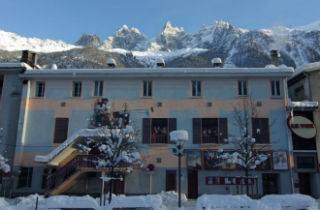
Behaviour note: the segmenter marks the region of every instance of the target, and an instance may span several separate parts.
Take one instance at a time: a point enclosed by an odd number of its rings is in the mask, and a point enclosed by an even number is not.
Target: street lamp
[[[181,158],[184,154],[184,148],[183,148],[186,141],[188,141],[188,132],[184,130],[176,130],[171,132],[170,133],[170,140],[175,143],[175,147],[172,150],[173,154],[177,156],[178,156],[178,207],[181,208]]]

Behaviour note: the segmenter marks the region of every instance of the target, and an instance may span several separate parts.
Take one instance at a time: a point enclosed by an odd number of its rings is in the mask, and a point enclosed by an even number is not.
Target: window
[[[169,143],[169,133],[174,130],[176,130],[176,119],[174,118],[144,118],[143,121],[143,143],[160,143],[165,144]]]
[[[32,183],[32,179],[33,169],[32,167],[21,167],[20,169],[20,173],[18,179],[18,186],[16,187],[20,188],[27,187],[31,187]]]
[[[241,96],[247,96],[248,94],[247,81],[245,80],[239,80],[238,83],[238,95]]]
[[[54,143],[60,143],[64,142],[67,138],[68,130],[69,119],[67,118],[56,118],[55,121],[54,139]]]
[[[192,83],[192,96],[195,97],[200,97],[201,95],[201,81],[197,80],[193,80]]]
[[[82,85],[83,84],[79,81],[75,81],[74,83],[73,81],[73,89],[72,96],[75,97],[81,97]]]
[[[255,137],[256,143],[268,143],[270,142],[269,135],[269,122],[268,118],[252,118],[252,135],[254,139]]]
[[[152,81],[143,81],[143,96],[146,97],[151,97],[152,95]]]
[[[224,143],[226,138],[228,138],[227,118],[193,118],[193,142],[194,144],[205,143]]]
[[[308,155],[305,155],[301,156],[296,156],[296,168],[299,169],[316,169],[316,163],[317,165],[316,161],[317,163],[316,159],[316,156],[312,155],[311,157],[311,155],[307,156]]]
[[[46,169],[44,169],[42,176],[41,188],[44,189],[47,187],[47,180],[49,175],[49,171],[46,167]]]
[[[278,96],[282,95],[280,93],[280,81],[278,80],[272,80],[270,84],[271,84],[271,95],[274,96]]]
[[[94,84],[94,96],[102,96],[103,94],[103,81],[95,81]]]
[[[40,81],[36,82],[36,87],[35,96],[38,97],[44,97],[45,89],[45,83],[43,82],[38,82]]]

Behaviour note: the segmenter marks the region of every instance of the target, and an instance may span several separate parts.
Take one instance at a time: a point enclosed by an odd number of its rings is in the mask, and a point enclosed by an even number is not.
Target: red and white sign
[[[247,178],[241,177],[233,177],[215,176],[206,176],[205,179],[206,185],[244,185],[246,184],[246,180],[248,181],[248,185],[253,185],[254,183],[254,178],[250,177],[246,179]]]
[[[289,121],[289,126],[292,132],[298,136],[305,139],[309,139],[315,137],[316,135],[316,128],[312,121],[302,116],[293,116]]]

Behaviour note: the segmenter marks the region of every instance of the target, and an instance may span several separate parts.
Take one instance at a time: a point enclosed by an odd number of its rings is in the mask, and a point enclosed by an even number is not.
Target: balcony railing
[[[167,139],[169,139],[167,134],[152,134],[151,139],[151,143],[156,143],[165,144],[169,142],[169,140]]]

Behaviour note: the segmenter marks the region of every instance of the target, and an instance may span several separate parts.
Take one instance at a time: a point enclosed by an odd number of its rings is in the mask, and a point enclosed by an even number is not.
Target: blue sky
[[[73,43],[84,33],[93,33],[98,35],[103,39],[113,34],[121,25],[126,24],[130,27],[136,27],[149,37],[154,37],[158,34],[165,22],[169,20],[175,25],[184,27],[186,31],[191,32],[196,31],[204,25],[212,24],[216,20],[223,20],[228,21],[237,26],[250,29],[265,28],[279,25],[290,26],[294,26],[305,25],[315,21],[320,20],[320,0],[0,0],[0,30],[10,31],[25,36],[32,36],[43,38],[59,39]]]

